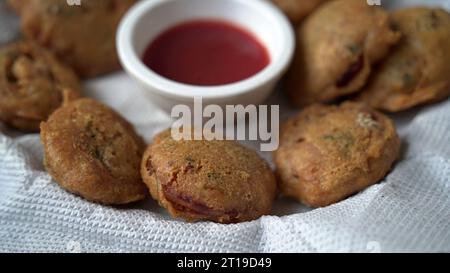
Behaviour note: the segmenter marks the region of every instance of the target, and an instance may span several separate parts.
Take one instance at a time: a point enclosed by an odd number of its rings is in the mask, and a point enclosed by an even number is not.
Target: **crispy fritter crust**
[[[147,190],[141,179],[139,169],[141,158],[145,145],[143,141],[135,132],[132,126],[114,111],[102,104],[91,99],[79,99],[60,108],[51,115],[48,121],[41,124],[41,140],[44,146],[45,160],[45,167],[50,174],[64,189],[81,196],[88,200],[106,204],[124,204],[140,200],[145,197]]]
[[[394,26],[403,33],[403,39],[397,47],[374,73],[359,99],[371,105],[372,107],[391,112],[396,112],[408,109],[418,105],[439,101],[446,98],[450,95],[450,14],[442,9],[417,7],[397,11],[393,13]]]
[[[18,129],[26,131],[39,131],[39,125],[41,121],[45,121],[51,113],[61,105],[64,100],[71,100],[80,97],[81,87],[80,83],[74,72],[69,68],[57,61],[53,54],[42,48],[29,42],[18,42],[7,46],[0,49],[0,119],[9,125]]]
[[[309,206],[316,207],[326,206],[337,202],[381,180],[387,173],[399,155],[400,141],[393,123],[388,117],[361,104],[348,102],[338,106],[330,106],[314,105],[307,108],[285,123],[281,128],[280,147],[273,155],[281,190],[284,195],[292,197]]]
[[[269,214],[276,194],[276,181],[273,173],[265,161],[258,156],[256,152],[243,147],[232,141],[176,141],[171,137],[170,129],[159,134],[145,152],[141,166],[141,173],[144,181],[150,190],[151,195],[174,217],[180,217],[190,221],[209,220],[221,223],[233,223],[254,220],[265,214]]]
[[[391,29],[391,23],[388,13],[377,7],[367,5],[366,0],[335,0],[323,4],[300,25],[297,34],[297,48],[292,67],[287,75],[286,86],[287,91],[294,104],[298,106],[303,106],[319,102],[328,102],[338,98],[358,91],[362,88],[371,72],[372,65],[384,57],[392,45],[399,40],[400,34]]]
[[[78,74],[83,77],[91,77],[111,72],[120,69],[115,43],[116,29],[123,15],[136,1],[132,0],[95,0],[83,1],[80,6],[67,4],[66,0],[29,0],[26,6],[22,8],[22,29],[25,36],[52,50],[60,59],[71,65]]]

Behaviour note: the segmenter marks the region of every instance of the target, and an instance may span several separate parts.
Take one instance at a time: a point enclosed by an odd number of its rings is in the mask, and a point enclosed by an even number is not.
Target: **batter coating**
[[[41,138],[44,148],[45,158],[44,163],[48,172],[58,183],[63,188],[88,200],[105,204],[114,205],[125,204],[143,199],[146,194],[146,188],[141,179],[139,170],[142,153],[145,148],[144,142],[135,132],[132,126],[118,114],[104,105],[91,99],[80,99],[69,103],[58,109],[50,116],[49,120],[41,125]]]
[[[0,120],[11,126],[24,131],[39,131],[39,125],[41,121],[45,121],[52,112],[60,106],[63,102],[80,97],[81,87],[78,78],[71,69],[62,64],[48,51],[34,44],[27,42],[19,42],[0,48]]]
[[[385,57],[390,47],[400,39],[400,33],[392,30],[389,15],[379,7],[367,5],[366,0],[337,0],[324,3],[300,25],[297,34],[297,48],[292,67],[287,75],[286,88],[289,96],[297,107],[319,102],[328,102],[360,90],[366,82],[371,72],[373,64]]]
[[[115,43],[115,36],[117,27],[124,13],[134,4],[136,0],[95,0],[83,1],[81,5],[68,5],[66,0],[29,0],[27,4],[22,10],[22,29],[25,36],[52,50],[60,59],[71,65],[78,74],[83,77],[91,77],[111,72],[120,68]]]
[[[312,207],[322,207],[335,203],[364,189],[369,186],[378,182],[385,176],[399,155],[400,141],[393,123],[389,118],[373,110],[362,104],[346,102],[340,106],[330,106],[314,105],[307,108],[285,123],[281,128],[280,147],[273,155],[279,179],[279,185],[283,194],[292,197],[305,204]]]
[[[232,141],[176,141],[171,138],[169,129],[156,136],[153,144],[149,146],[144,155],[141,167],[141,171],[144,182],[148,187],[153,198],[174,217],[180,217],[190,221],[209,220],[221,223],[233,223],[253,220],[270,213],[272,205],[276,195],[276,181],[273,173],[265,161],[258,156],[256,152],[243,147]]]
[[[304,18],[308,15],[319,5],[328,0],[272,0],[287,16],[293,24],[297,24]]]
[[[394,26],[403,33],[402,41],[374,73],[359,99],[371,105],[372,107],[391,112],[396,112],[408,109],[418,105],[439,101],[447,98],[450,94],[450,14],[442,9],[437,9],[421,7],[417,7],[397,11],[393,13]]]

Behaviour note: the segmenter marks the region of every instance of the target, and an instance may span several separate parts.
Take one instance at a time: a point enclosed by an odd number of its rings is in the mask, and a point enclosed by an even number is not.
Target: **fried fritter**
[[[25,4],[26,0],[7,0],[6,2],[11,9],[15,11],[15,12],[20,14],[21,11]]]
[[[272,154],[277,170],[281,191],[284,195],[292,197],[309,206],[320,207],[332,204],[360,191],[384,178],[399,155],[400,141],[393,122],[387,117],[380,113],[373,110],[362,104],[346,102],[340,106],[332,106],[314,105],[305,109],[285,123],[281,129],[280,148]]]
[[[259,157],[257,153],[231,141],[193,141],[182,140],[178,141],[172,139],[170,129],[159,134],[145,152],[141,166],[142,177],[150,190],[151,195],[174,217],[180,217],[190,221],[209,220],[222,223],[233,223],[253,220],[270,212],[276,193],[276,181],[272,171],[263,159]]]
[[[297,24],[304,18],[308,15],[317,7],[322,3],[329,0],[272,0],[287,16],[293,24]]]
[[[26,6],[22,8],[22,30],[25,36],[50,49],[62,60],[71,66],[81,77],[91,77],[111,72],[120,69],[115,43],[116,30],[123,15],[135,2],[135,0],[96,0],[82,1],[81,5],[68,5],[66,0],[28,0]]]
[[[404,35],[400,43],[381,65],[374,72],[359,99],[378,109],[392,112],[396,112],[408,109],[418,105],[439,101],[446,98],[450,95],[450,14],[443,9],[416,7],[397,11],[393,13],[393,24]]]
[[[292,67],[288,73],[286,81],[286,89],[294,104],[301,106],[319,102],[328,102],[360,90],[366,82],[372,70],[372,65],[386,56],[390,47],[398,41],[401,34],[391,29],[391,23],[388,13],[378,7],[367,5],[366,0],[334,0],[323,4],[300,25],[297,34],[297,48]]]
[[[8,45],[0,49],[0,120],[11,126],[24,131],[39,131],[40,122],[46,120],[50,114],[62,104],[64,100],[70,100],[80,97],[81,85],[76,75],[72,70],[61,63],[48,51],[32,43],[23,41]]]
[[[44,148],[45,158],[44,162],[46,169],[62,188],[81,196],[88,200],[111,205],[125,204],[143,199],[146,195],[147,190],[140,176],[140,163],[142,154],[145,148],[145,143],[135,132],[132,126],[118,114],[106,106],[91,99],[81,99],[66,104],[54,112],[47,121],[41,125],[41,138]]]

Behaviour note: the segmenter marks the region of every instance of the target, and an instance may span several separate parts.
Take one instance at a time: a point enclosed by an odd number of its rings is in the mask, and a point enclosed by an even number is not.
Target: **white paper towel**
[[[450,252],[450,100],[441,103],[393,116],[397,123],[403,143],[402,159],[384,181],[340,203],[324,208],[311,210],[291,200],[281,199],[276,202],[273,216],[267,216],[252,222],[230,225],[222,225],[208,222],[188,223],[170,218],[152,199],[123,208],[108,207],[88,202],[61,189],[44,170],[42,163],[42,150],[38,135],[22,135],[0,126],[0,252],[215,252],[406,252]],[[169,126],[169,117],[153,105],[140,98],[141,94],[134,82],[122,72],[87,82],[88,95],[103,101],[120,112],[135,125],[138,131],[149,143],[154,134]],[[296,111],[290,108],[282,95],[278,93],[272,96],[268,103],[281,105],[283,119]],[[394,1],[398,5],[435,2],[450,8],[450,1]],[[264,153],[264,157],[270,161],[270,154]],[[4,10],[0,9],[3,18]]]

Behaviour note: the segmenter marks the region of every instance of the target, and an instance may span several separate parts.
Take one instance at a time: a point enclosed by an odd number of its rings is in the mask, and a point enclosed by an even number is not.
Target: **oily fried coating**
[[[378,109],[392,112],[396,112],[408,109],[418,105],[440,101],[450,96],[450,14],[442,9],[434,8],[416,7],[397,11],[393,13],[393,24],[404,36],[399,44],[387,58],[374,72],[359,99]]]
[[[0,120],[11,126],[24,131],[39,131],[39,125],[41,121],[45,121],[51,113],[61,105],[64,100],[70,100],[80,97],[81,85],[76,75],[72,70],[61,63],[48,51],[30,42],[21,41],[13,44],[8,45],[0,49]]]
[[[145,145],[143,141],[135,132],[132,126],[118,114],[104,105],[91,99],[81,99],[67,104],[57,110],[50,116],[49,120],[41,125],[41,140],[44,147],[45,160],[44,161],[46,169],[61,187],[88,200],[105,204],[114,205],[125,204],[143,199],[147,192],[140,175],[140,162]]]
[[[372,65],[387,55],[389,48],[399,40],[400,34],[391,29],[391,23],[388,13],[378,7],[367,5],[366,0],[335,0],[323,4],[300,25],[297,34],[297,47],[292,67],[288,73],[285,86],[290,97],[296,106],[303,106],[318,102],[328,102],[338,98],[358,91],[365,83],[372,70]]]
[[[346,102],[340,106],[330,106],[316,105],[310,106],[286,122],[281,128],[280,147],[273,155],[281,191],[284,195],[292,197],[309,206],[316,207],[326,206],[337,202],[360,191],[384,178],[399,155],[400,141],[393,122],[387,117],[380,113],[373,110],[362,104]]]
[[[170,129],[159,134],[148,148],[144,155],[141,166],[142,177],[148,187],[153,198],[174,217],[180,217],[190,221],[209,220],[221,223],[233,223],[253,220],[270,212],[276,193],[276,181],[273,173],[264,160],[259,157],[257,153],[231,141],[205,140],[199,141],[177,140],[172,139]]]

